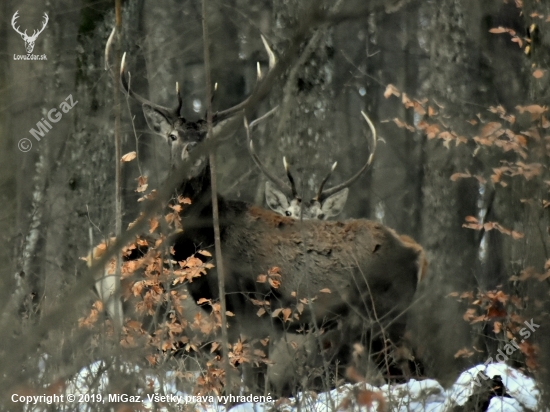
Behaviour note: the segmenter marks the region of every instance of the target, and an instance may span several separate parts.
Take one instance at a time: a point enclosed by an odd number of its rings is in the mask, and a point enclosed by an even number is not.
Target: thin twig
[[[121,115],[120,92],[116,79],[114,79],[114,100],[115,124],[114,132],[115,144],[115,237],[120,238],[122,231],[122,184],[121,161],[122,154],[121,141]],[[116,334],[120,333],[122,326],[123,314],[121,313],[121,305],[117,304],[120,300],[120,282],[121,276],[122,258],[119,252],[116,257],[115,287],[114,294],[111,298],[115,300],[113,319]],[[121,0],[115,0],[115,26],[116,30],[115,53],[116,58],[115,67],[115,73],[120,73],[121,29],[122,29]]]
[[[226,303],[225,292],[225,274],[221,244],[218,201],[217,197],[216,152],[215,147],[212,147],[209,156],[209,160],[211,176],[211,186],[212,206],[216,263],[216,269],[218,277],[218,283],[220,303],[223,358],[223,363],[225,371],[225,375],[226,393],[230,393],[232,389],[231,380],[231,373],[229,359],[229,345],[227,329]],[[207,17],[207,0],[202,0],[202,16],[204,60],[206,92],[207,118],[207,141],[213,140],[212,127],[212,91],[210,67],[209,42],[209,37]]]

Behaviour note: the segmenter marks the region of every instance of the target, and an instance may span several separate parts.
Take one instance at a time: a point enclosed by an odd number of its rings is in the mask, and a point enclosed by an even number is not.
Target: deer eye
[[[172,132],[169,136],[170,140],[173,141],[177,140],[177,135],[173,133]]]
[[[289,211],[285,211],[285,215],[288,217],[292,216],[291,215],[291,212]]]

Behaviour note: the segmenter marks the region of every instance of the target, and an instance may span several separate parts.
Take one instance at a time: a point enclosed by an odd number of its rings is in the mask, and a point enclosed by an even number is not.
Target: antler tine
[[[212,94],[211,95],[211,103],[215,102],[214,101],[215,96],[218,88],[218,84],[217,81],[214,85],[214,89]]]
[[[165,114],[175,113],[173,109],[169,109],[163,106],[154,103],[134,92],[130,87],[126,79],[125,72],[125,61],[126,53],[124,53],[121,62],[121,67],[119,75],[120,83],[124,91],[143,105],[143,103]],[[117,76],[109,63],[110,59],[110,51],[116,31],[116,27],[114,27],[107,41],[105,49],[105,70],[109,70],[115,80]],[[179,116],[179,111],[181,108],[181,97],[179,91],[179,87],[177,84],[178,104],[178,108],[175,115]]]
[[[323,188],[326,183],[330,177],[337,166],[337,162],[334,162],[334,163],[331,168],[331,169],[321,183],[318,191],[316,197],[312,200],[319,200],[321,197],[323,192]]]
[[[291,188],[292,194],[295,199],[299,199],[299,197],[295,186],[295,182],[293,176],[292,176],[290,171],[289,166],[286,160],[286,157],[283,156],[283,162],[286,173],[291,185]]]
[[[362,115],[367,122],[370,128],[372,134],[372,138],[373,142],[371,152],[366,162],[363,166],[356,174],[346,181],[338,185],[328,189],[324,191],[320,191],[317,196],[317,200],[321,201],[323,199],[349,186],[357,180],[361,175],[371,164],[375,153],[377,141],[377,135],[376,130],[372,122],[368,116],[362,110],[361,113]]]
[[[126,79],[125,72],[125,63],[126,51],[123,55],[121,62],[120,79],[121,84],[125,92],[136,100],[143,105],[147,105],[160,112],[168,114],[176,112],[172,109],[167,108],[161,105],[156,104],[134,92],[130,87]]]
[[[244,124],[247,135],[247,139],[249,143],[248,148],[249,146],[249,151],[255,163],[267,178],[273,182],[280,190],[287,191],[292,191],[291,187],[283,181],[274,175],[263,165],[255,151],[253,146],[253,142],[250,136],[250,127],[247,121],[246,116],[244,119]]]
[[[268,65],[268,70],[272,70],[275,65],[276,65],[277,61],[276,57],[274,53],[270,47],[267,41],[263,35],[261,35],[261,39],[268,55],[269,62]]]
[[[183,104],[183,100],[181,94],[179,84],[180,83],[176,82],[176,92],[178,100],[178,105],[175,111],[176,114],[179,118],[181,110]]]
[[[249,128],[252,130],[260,123],[267,118],[276,112],[278,108],[278,105],[276,106],[268,112],[262,116],[256,119],[249,124]]]
[[[236,113],[244,109],[249,102],[252,96],[254,96],[260,87],[261,81],[266,78],[262,73],[259,63],[257,63],[257,79],[256,83],[252,92],[246,99],[234,106],[225,110],[216,113],[216,121],[220,121],[230,117]],[[266,40],[262,35],[262,41],[268,55],[269,61],[269,65],[268,74],[273,69],[277,62],[275,55]]]
[[[109,55],[111,47],[112,42],[116,31],[116,27],[113,27],[113,29],[110,34],[106,44],[105,51],[105,70],[109,70],[114,79],[116,76],[113,70],[109,64]]]

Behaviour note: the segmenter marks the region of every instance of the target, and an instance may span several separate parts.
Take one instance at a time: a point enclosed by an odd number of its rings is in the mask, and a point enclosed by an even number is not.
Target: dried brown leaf
[[[545,73],[545,71],[540,69],[536,69],[532,74],[536,79],[539,79],[543,77]]]
[[[396,87],[391,84],[388,84],[384,93],[384,97],[387,99],[388,98],[392,95],[394,95],[397,97],[401,96],[399,91]]]
[[[159,224],[158,220],[154,217],[149,220],[149,233],[153,233],[159,225]]]
[[[133,151],[122,156],[121,161],[122,162],[129,162],[135,159],[136,157],[136,153],[137,152]]]
[[[450,178],[451,181],[456,181],[459,179],[464,178],[468,178],[473,176],[471,174],[467,172],[468,173],[454,173]]]

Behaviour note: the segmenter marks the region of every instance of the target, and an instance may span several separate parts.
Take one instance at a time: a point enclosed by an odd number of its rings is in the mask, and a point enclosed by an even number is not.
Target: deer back
[[[369,220],[353,220],[338,222],[313,220],[300,222],[251,205],[222,235],[229,277],[228,291],[252,293],[260,300],[271,293],[278,298],[271,300],[271,309],[293,307],[302,299],[309,300],[315,298],[312,314],[307,306],[295,323],[308,322],[312,320],[319,322],[330,320],[337,313],[347,313],[351,307],[358,312],[376,311],[378,316],[386,316],[406,310],[412,301],[418,281],[418,267],[419,251],[407,244],[391,230],[380,224]],[[265,274],[274,267],[278,267],[278,274],[273,280],[281,283],[276,288],[269,280],[261,282],[260,274]]]

